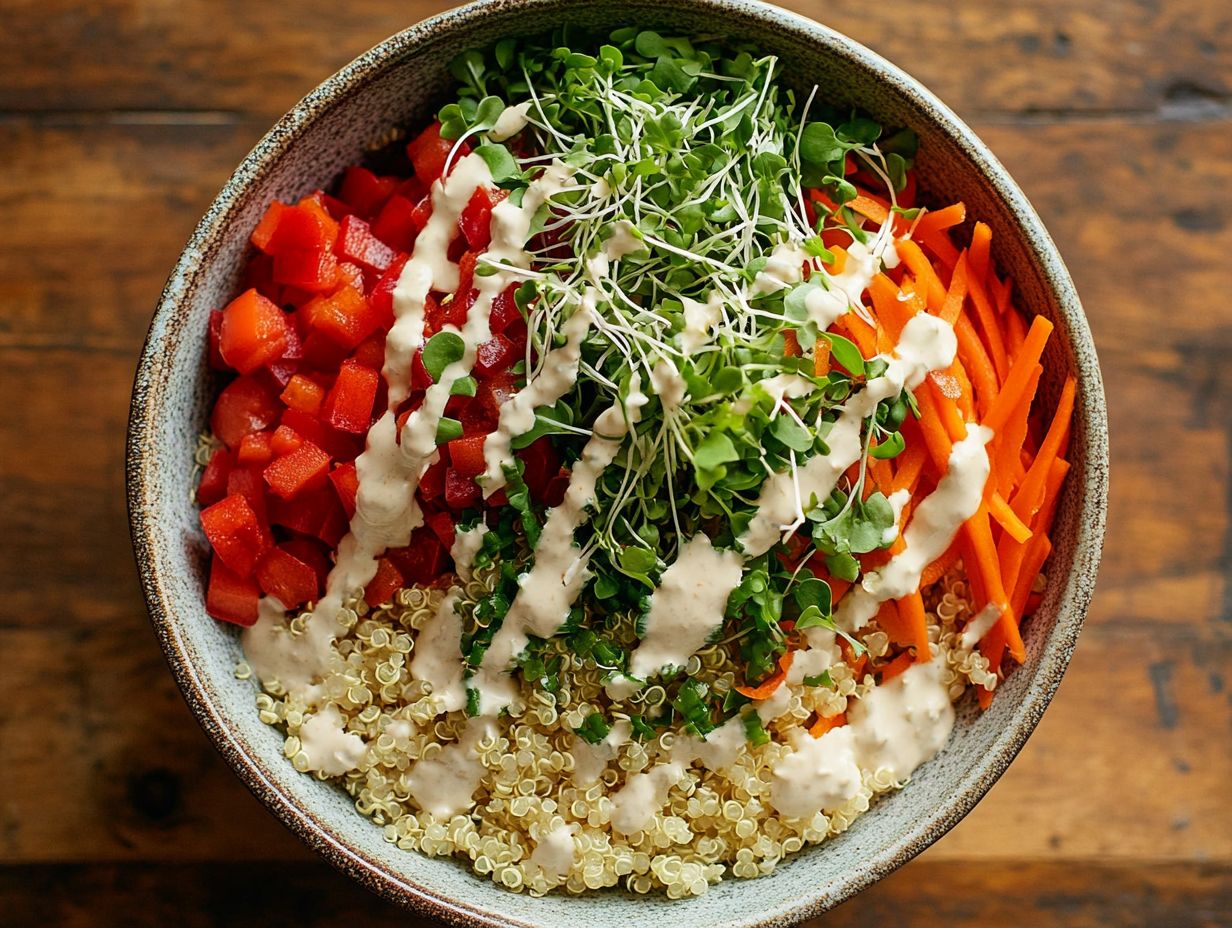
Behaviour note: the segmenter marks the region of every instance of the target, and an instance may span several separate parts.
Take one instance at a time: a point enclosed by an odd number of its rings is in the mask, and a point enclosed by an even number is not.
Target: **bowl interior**
[[[206,215],[172,275],[152,325],[136,381],[129,441],[129,500],[137,558],[154,623],[186,698],[221,751],[254,791],[303,838],[371,887],[455,922],[500,924],[618,926],[665,916],[681,926],[780,925],[831,907],[919,852],[959,820],[993,783],[1033,728],[1064,671],[1091,593],[1103,530],[1106,447],[1102,388],[1090,334],[1067,272],[1023,195],[966,127],[918,85],[870,52],[827,29],[772,7],[733,0],[589,2],[582,0],[494,1],[444,14],[384,42],[313,92],[254,149]],[[206,426],[212,385],[205,363],[207,312],[225,303],[237,284],[249,233],[267,204],[319,188],[395,130],[429,118],[450,82],[445,66],[453,53],[507,36],[534,33],[565,24],[609,29],[630,24],[747,39],[783,58],[783,77],[796,87],[820,86],[822,99],[859,106],[888,125],[911,127],[921,136],[919,171],[926,199],[966,201],[969,213],[991,224],[998,265],[1013,276],[1020,304],[1056,323],[1041,391],[1046,403],[1053,402],[1066,372],[1079,376],[1079,399],[1072,444],[1073,469],[1059,514],[1044,603],[1024,631],[1029,661],[1012,673],[989,711],[980,715],[965,699],[952,741],[941,755],[921,769],[908,788],[881,801],[844,835],[781,864],[773,875],[752,881],[726,880],[700,898],[676,902],[609,892],[581,898],[514,896],[450,860],[432,860],[390,846],[341,790],[295,772],[282,756],[282,737],[255,717],[255,684],[233,678],[240,651],[237,636],[205,615],[203,585],[207,549],[192,498],[192,451]]]

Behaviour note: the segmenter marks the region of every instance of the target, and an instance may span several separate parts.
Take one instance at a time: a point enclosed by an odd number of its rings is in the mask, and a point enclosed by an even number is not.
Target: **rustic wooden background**
[[[256,3],[245,0],[0,0],[0,662],[0,923],[11,926],[295,926],[415,922],[321,865],[255,802],[215,755],[182,703],[147,624],[130,556],[122,486],[123,436],[133,365],[161,285],[189,232],[234,165],[276,118],[322,78],[385,36],[447,5],[446,0]],[[918,76],[978,129],[1032,198],[1068,260],[1092,321],[1107,380],[1114,460],[1111,527],[1098,594],[1072,667],[1047,718],[1013,767],[967,821],[915,862],[814,925],[1212,926],[1232,924],[1232,478],[1232,262],[1232,5],[1201,0],[897,0],[798,0],[788,3],[866,43]]]

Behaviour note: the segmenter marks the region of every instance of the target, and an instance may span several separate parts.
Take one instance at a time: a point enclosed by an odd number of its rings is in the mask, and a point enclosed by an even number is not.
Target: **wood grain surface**
[[[133,569],[123,499],[123,433],[136,355],[162,284],[192,227],[236,163],[277,116],[322,78],[385,36],[448,5],[433,1],[270,4],[225,0],[0,0],[0,512],[0,925],[277,926],[417,924],[321,865],[251,798],[214,753],[178,696],[146,620]],[[1232,926],[1232,298],[1232,5],[1201,0],[963,0],[879,3],[797,0],[787,4],[866,43],[920,78],[974,125],[1031,197],[1068,261],[1091,320],[1106,375],[1114,462],[1109,535],[1098,593],[1071,669],[1040,728],[1003,780],[962,824],[915,862],[813,925]]]

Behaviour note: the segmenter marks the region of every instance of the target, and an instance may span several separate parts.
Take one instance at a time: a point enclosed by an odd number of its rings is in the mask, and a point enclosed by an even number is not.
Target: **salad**
[[[1022,313],[990,254],[991,230],[956,203],[933,208],[917,199],[914,136],[785,85],[777,59],[742,45],[627,28],[603,37],[569,30],[464,53],[449,66],[457,86],[435,120],[297,203],[272,203],[255,228],[241,294],[210,317],[210,358],[222,384],[200,451],[201,523],[212,550],[205,606],[214,618],[243,627],[240,678],[256,678],[260,718],[285,732],[285,756],[298,770],[338,782],[392,843],[430,855],[453,855],[510,890],[577,892],[614,885],[676,897],[699,894],[725,876],[758,877],[801,848],[837,834],[944,747],[967,689],[986,707],[1010,664],[1025,659],[1019,623],[1036,608],[1062,483],[1075,389],[1071,378],[1048,416],[1035,403],[1051,323]]]

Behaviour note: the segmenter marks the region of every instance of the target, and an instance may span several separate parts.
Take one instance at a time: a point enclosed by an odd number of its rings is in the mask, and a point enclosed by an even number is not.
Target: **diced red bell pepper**
[[[284,500],[278,497],[271,498],[269,508],[271,521],[275,524],[318,539],[335,548],[347,531],[348,521],[335,492],[331,487],[326,486],[316,490],[307,490],[292,500]]]
[[[446,470],[445,481],[445,502],[448,507],[455,510],[461,510],[477,505],[481,497],[481,492],[479,487],[471,476],[466,475],[451,466]]]
[[[219,347],[224,361],[241,373],[249,373],[281,357],[288,346],[288,323],[281,309],[254,289],[249,289],[234,300],[223,310]]]
[[[506,370],[515,363],[518,355],[517,349],[514,343],[504,335],[498,334],[477,346],[474,367],[475,373],[481,378],[487,379],[496,373]]]
[[[446,161],[456,142],[441,137],[441,124],[435,121],[407,145],[407,153],[412,163],[415,175],[423,182],[430,183],[444,175]],[[469,146],[464,142],[459,148],[457,159],[469,154]]]
[[[319,596],[319,579],[314,568],[280,547],[273,547],[264,554],[256,569],[256,578],[261,590],[279,601],[284,608],[293,609]]]
[[[275,255],[284,252],[326,252],[331,251],[338,232],[338,222],[331,217],[318,197],[305,197],[294,206],[286,206],[280,213],[268,246],[268,251]]]
[[[236,456],[237,462],[242,465],[259,464],[266,464],[272,459],[273,455],[271,444],[271,433],[263,431],[249,434],[241,440]]]
[[[280,287],[273,279],[273,258],[269,255],[261,253],[253,256],[246,266],[241,279],[241,289],[255,289],[264,296],[278,303]]]
[[[353,518],[356,510],[356,501],[358,490],[358,479],[356,467],[352,461],[336,465],[330,472],[329,476],[331,481],[348,518]]]
[[[319,331],[310,331],[303,341],[304,365],[319,370],[332,370],[337,368],[348,353],[348,347],[340,345],[331,338]]]
[[[217,502],[227,495],[227,481],[234,464],[234,458],[226,448],[216,448],[203,470],[197,489],[197,500],[200,505],[207,506]]]
[[[478,263],[479,253],[472,250],[467,250],[458,258],[459,276],[459,283],[454,298],[454,302],[458,302],[466,306],[462,311],[462,319],[464,320],[466,311],[474,300],[474,283],[475,273]]]
[[[238,495],[243,497],[254,511],[265,535],[269,537],[268,522],[268,489],[262,474],[263,467],[259,465],[236,465],[227,477],[227,495]]]
[[[495,195],[496,191],[480,186],[474,192],[459,216],[459,229],[471,249],[481,251],[486,250],[491,240],[491,223],[492,209],[499,200]]]
[[[387,556],[379,559],[376,573],[365,589],[365,600],[369,606],[374,608],[391,601],[394,595],[403,585],[403,578],[397,568]]]
[[[214,370],[227,370],[231,369],[223,357],[220,348],[222,321],[222,310],[210,310],[208,333],[208,359],[209,367]]]
[[[398,186],[397,178],[380,176],[365,168],[352,165],[345,170],[338,196],[353,209],[355,213],[365,218],[370,218],[376,214]]]
[[[498,424],[498,416],[492,412],[483,404],[472,398],[462,398],[466,402],[461,406],[456,417],[462,424],[464,435],[486,435],[495,430]]]
[[[284,425],[279,425],[270,438],[270,450],[272,456],[282,456],[290,453],[299,448],[303,441],[302,437],[292,429]]]
[[[509,373],[501,373],[489,379],[479,381],[476,399],[491,415],[498,416],[502,405],[510,400],[516,392],[515,380]]]
[[[387,329],[392,326],[394,318],[392,296],[409,256],[401,253],[395,258],[373,286],[368,295],[369,304],[379,321],[377,326],[381,329]]]
[[[451,440],[448,444],[449,457],[453,469],[464,477],[473,478],[483,473],[486,468],[484,457],[484,448],[486,436],[478,435]]]
[[[539,500],[544,505],[548,507],[555,507],[562,503],[569,484],[569,473],[562,471],[556,476],[549,480]],[[487,500],[491,506],[496,504],[495,495]],[[501,502],[507,502],[507,498]]]
[[[447,553],[432,530],[424,526],[415,530],[407,547],[389,550],[386,554],[387,558],[394,563],[406,584],[422,585],[432,583],[443,574]]]
[[[350,286],[345,286],[331,294],[319,296],[311,300],[300,310],[306,323],[313,331],[321,333],[340,346],[350,350],[372,334],[380,324],[380,317],[372,309],[362,293]]]
[[[211,418],[211,431],[230,448],[236,448],[245,435],[268,428],[278,417],[281,407],[276,394],[257,377],[251,374],[240,376],[225,388],[218,397]]]
[[[317,539],[299,536],[291,538],[279,544],[279,547],[298,560],[310,566],[317,578],[317,591],[323,590],[330,570],[330,562],[325,545]]]
[[[550,483],[560,472],[560,460],[549,438],[545,436],[533,442],[525,448],[518,452],[518,456],[524,463],[523,479],[533,499],[541,502]]]
[[[421,477],[418,487],[418,491],[421,498],[426,501],[431,501],[439,498],[444,494],[445,486],[445,476],[448,465],[443,459],[432,464],[426,469]]]
[[[516,304],[514,293],[518,285],[514,284],[507,288],[496,296],[493,300],[489,321],[490,330],[495,334],[502,334],[515,322],[522,321],[523,317]]]
[[[424,519],[425,523],[433,532],[442,545],[447,549],[452,549],[456,536],[454,519],[448,512],[434,512],[425,514]]]
[[[264,476],[272,492],[289,501],[306,490],[314,489],[323,485],[331,463],[329,455],[311,442],[305,441],[293,451],[274,460],[264,469]]]
[[[260,588],[252,579],[238,574],[232,570],[216,555],[211,562],[210,573],[206,596],[206,610],[213,618],[245,627],[252,626],[257,621],[259,613]]]
[[[200,515],[203,530],[218,556],[234,571],[242,577],[251,576],[257,562],[268,546],[266,536],[253,509],[245,498],[238,494],[232,494],[203,510]]]
[[[422,349],[417,349],[412,356],[410,378],[410,385],[413,390],[425,390],[434,383],[433,379],[422,362]]]
[[[269,205],[258,224],[250,236],[250,240],[257,249],[267,254],[271,251],[270,244],[281,219],[282,213],[290,207],[278,201],[273,201]]]
[[[275,282],[312,293],[321,293],[332,289],[335,285],[338,261],[331,250],[321,251],[302,249],[286,249],[275,252],[273,273]]]
[[[386,336],[384,332],[378,331],[363,341],[356,349],[352,356],[355,361],[366,367],[379,372],[384,368],[386,349]]]
[[[328,394],[323,407],[323,419],[336,429],[356,434],[365,434],[370,426],[380,375],[374,370],[350,358],[342,363],[336,380]]]
[[[399,195],[394,195],[385,203],[380,212],[371,224],[371,232],[380,241],[397,252],[410,252],[413,248],[416,237],[426,224],[416,206],[408,199]]]
[[[295,431],[304,439],[324,450],[333,459],[337,461],[353,460],[363,448],[363,441],[361,437],[338,431],[331,426],[317,418],[293,409],[288,409],[283,412],[280,423]]]
[[[317,415],[325,398],[326,392],[322,386],[308,377],[300,374],[296,374],[291,377],[279,398],[286,406],[311,415]]]
[[[348,215],[352,215],[353,211],[348,204],[337,198],[327,193],[318,193],[320,202],[330,217],[339,222]]]
[[[371,273],[358,264],[348,260],[338,260],[333,290],[348,286],[362,293],[367,291],[367,282],[366,273]]]
[[[338,236],[334,248],[335,254],[341,259],[378,272],[386,270],[395,258],[395,251],[373,234],[368,223],[355,215],[347,215],[340,224]]]

